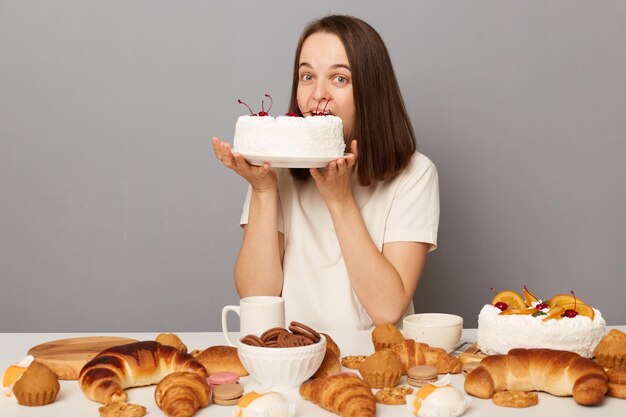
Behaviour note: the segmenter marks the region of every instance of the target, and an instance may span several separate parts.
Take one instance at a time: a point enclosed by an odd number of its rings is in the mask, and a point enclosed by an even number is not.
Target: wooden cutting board
[[[99,336],[92,336],[90,337],[84,337],[64,339],[44,343],[31,348],[27,354],[34,356],[36,360],[50,367],[57,375],[62,380],[77,380],[81,369],[85,364],[99,353],[104,350],[114,346],[136,342],[138,340],[121,337]]]

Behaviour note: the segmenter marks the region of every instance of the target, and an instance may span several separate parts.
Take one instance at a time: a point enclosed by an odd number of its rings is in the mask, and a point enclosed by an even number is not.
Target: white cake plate
[[[329,162],[338,159],[338,157],[310,157],[288,156],[263,156],[247,154],[242,153],[241,154],[250,165],[261,166],[266,162],[273,168],[323,168],[327,166]],[[344,156],[350,155],[349,153],[345,153]]]

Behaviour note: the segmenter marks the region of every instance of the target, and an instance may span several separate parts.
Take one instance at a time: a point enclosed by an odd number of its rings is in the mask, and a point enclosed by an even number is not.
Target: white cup
[[[433,347],[439,347],[444,349],[448,352],[452,352],[458,344],[461,338],[463,323],[463,318],[457,315],[442,313],[423,313],[406,316],[403,320],[403,333],[406,338],[413,339],[418,342],[425,343]]]
[[[228,312],[232,311],[239,315],[240,321],[240,333],[242,336],[250,334],[259,336],[265,331],[274,327],[285,327],[284,300],[282,297],[272,296],[253,296],[241,298],[239,306],[229,305],[224,307],[222,311],[222,327],[224,336],[227,342],[231,346],[238,346],[230,339],[227,324],[227,318]]]

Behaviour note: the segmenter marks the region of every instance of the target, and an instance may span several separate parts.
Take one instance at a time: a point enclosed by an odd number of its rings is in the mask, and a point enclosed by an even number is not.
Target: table
[[[539,405],[523,409],[515,409],[496,406],[491,401],[471,397],[470,406],[464,415],[468,417],[493,415],[500,417],[529,416],[559,416],[578,417],[603,415],[614,416],[626,414],[626,400],[607,397],[601,406],[593,407],[578,406],[571,397],[561,398],[544,393],[539,393]],[[79,387],[77,381],[61,381],[61,391],[53,404],[41,407],[27,407],[18,405],[13,397],[8,398],[0,394],[0,417],[26,416],[49,417],[65,416],[98,417],[100,404],[88,400]],[[98,335],[121,336],[143,340],[154,340],[158,333],[101,333],[97,334],[61,333],[0,333],[0,372],[24,357],[29,348],[43,342],[66,338]],[[341,349],[343,355],[368,355],[373,353],[370,331],[352,331],[350,332],[329,332]],[[205,333],[176,333],[190,349],[203,349],[212,345],[225,344],[222,332],[207,332]],[[155,386],[128,389],[129,402],[141,404],[147,408],[149,417],[166,416],[155,404],[153,397]],[[331,417],[335,415],[310,402],[301,399],[297,390],[282,392],[292,401],[297,403],[297,417]],[[195,413],[196,417],[231,417],[234,406],[226,407],[213,404]],[[410,416],[404,406],[390,406],[377,404],[377,417]],[[250,377],[245,377],[240,380],[246,391],[258,389],[259,385]],[[464,329],[461,341],[475,342],[476,329]],[[464,377],[460,374],[452,376],[452,384],[462,391]],[[626,326],[609,326],[625,331]],[[406,385],[406,376],[402,376],[401,384]]]

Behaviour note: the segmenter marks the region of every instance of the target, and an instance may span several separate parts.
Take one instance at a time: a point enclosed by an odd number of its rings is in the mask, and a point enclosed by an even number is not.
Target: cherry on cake
[[[264,110],[264,104],[262,104],[262,111],[256,114],[246,105],[250,111],[250,115],[240,116],[237,120],[234,137],[233,150],[245,156],[250,155],[257,157],[300,157],[337,159],[344,155],[345,149],[342,120],[338,117],[326,112],[315,112],[311,115],[305,117],[292,113],[274,118]],[[246,104],[239,100],[240,104]]]
[[[502,291],[495,296],[491,303],[484,306],[479,314],[478,320],[477,343],[478,348],[487,355],[506,354],[512,348],[543,348],[572,351],[589,358],[594,357],[594,349],[606,332],[606,323],[600,311],[588,305],[574,295],[562,294],[557,295],[548,300],[539,300],[524,286],[524,299],[514,291]]]

